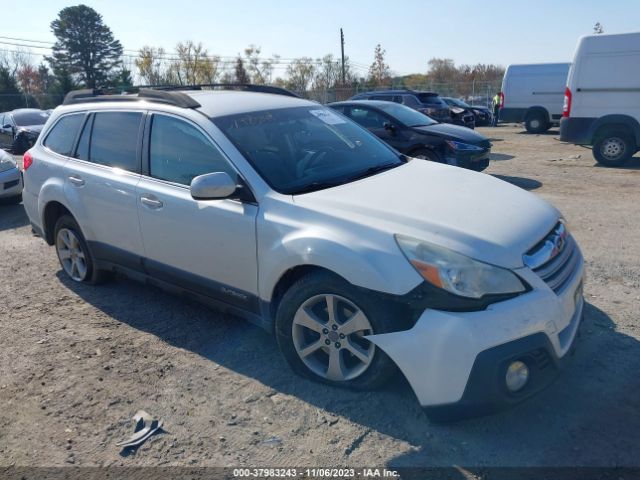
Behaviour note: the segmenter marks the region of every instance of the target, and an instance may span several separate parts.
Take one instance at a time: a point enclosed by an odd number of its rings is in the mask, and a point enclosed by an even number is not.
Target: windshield
[[[378,108],[398,120],[405,125],[413,127],[418,126],[426,126],[439,123],[428,116],[406,106],[393,103],[389,103],[388,105],[378,105]]]
[[[319,106],[311,106],[252,112],[212,119],[215,124],[223,131],[271,187],[280,193],[295,194],[336,186],[404,163],[403,158],[380,140],[361,127],[332,110]]]
[[[42,125],[46,122],[49,116],[48,112],[42,111],[31,111],[27,112],[14,112],[13,116],[15,123],[19,126]]]
[[[419,93],[417,96],[422,103],[439,106],[447,107],[446,103],[436,94],[431,94]]]

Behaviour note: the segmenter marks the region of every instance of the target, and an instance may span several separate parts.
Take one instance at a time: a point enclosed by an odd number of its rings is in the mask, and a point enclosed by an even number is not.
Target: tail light
[[[505,97],[503,92],[499,92],[500,103],[499,104],[499,108],[504,108]]]
[[[562,115],[563,117],[568,118],[570,115],[572,103],[572,94],[571,90],[567,87],[566,86],[565,93],[563,106]]]
[[[33,163],[33,158],[29,151],[28,151],[24,154],[23,159],[23,171],[26,171]]]

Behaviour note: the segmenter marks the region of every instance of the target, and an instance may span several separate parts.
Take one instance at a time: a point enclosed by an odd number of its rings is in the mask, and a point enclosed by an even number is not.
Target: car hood
[[[439,123],[434,125],[416,127],[412,127],[414,131],[427,134],[436,135],[442,138],[459,141],[466,143],[479,145],[488,143],[488,139],[480,133],[478,133],[471,129],[456,125]]]
[[[560,217],[560,213],[552,206],[535,195],[492,176],[442,164],[420,160],[411,160],[405,165],[347,184],[293,197],[298,206],[328,217],[341,219],[349,224],[357,223],[363,231],[373,229],[378,234],[403,234],[445,247],[484,262],[508,268],[523,267],[523,255],[552,229]]]
[[[45,125],[28,125],[26,126],[18,126],[17,129],[19,131],[23,131],[36,133],[40,133]]]

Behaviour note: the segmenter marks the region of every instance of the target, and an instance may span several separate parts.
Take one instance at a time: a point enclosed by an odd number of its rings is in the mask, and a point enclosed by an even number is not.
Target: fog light
[[[516,392],[522,389],[526,384],[529,378],[529,370],[527,366],[524,362],[520,361],[513,361],[508,367],[505,378],[507,388],[512,392]]]

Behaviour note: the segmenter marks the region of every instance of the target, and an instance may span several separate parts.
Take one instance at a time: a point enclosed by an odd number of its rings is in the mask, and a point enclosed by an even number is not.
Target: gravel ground
[[[486,466],[640,466],[638,451],[640,419],[640,331],[637,311],[640,297],[640,218],[634,214],[640,203],[640,157],[621,170],[597,167],[589,150],[556,141],[557,130],[545,135],[526,135],[518,127],[478,129],[494,140],[494,160],[486,171],[543,197],[561,208],[584,252],[588,270],[586,315],[577,351],[560,380],[532,400],[507,412],[450,425],[431,425],[402,377],[381,391],[359,394],[327,387],[294,376],[287,367],[270,336],[256,327],[156,289],[122,279],[95,288],[71,283],[62,274],[53,249],[32,234],[22,205],[0,207],[0,466],[126,465],[255,466],[439,466],[464,465],[479,471]],[[124,456],[115,444],[132,433],[131,417],[139,408],[164,419],[166,432],[152,438],[136,451]]]

